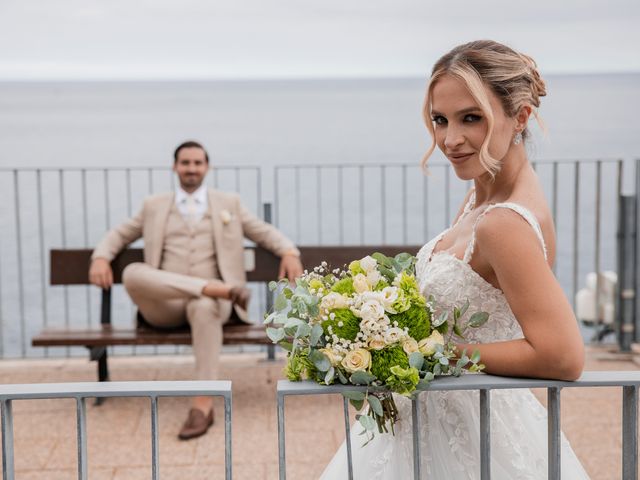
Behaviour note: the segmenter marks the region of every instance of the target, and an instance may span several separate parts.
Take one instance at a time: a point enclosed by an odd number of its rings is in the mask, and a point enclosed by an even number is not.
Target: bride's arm
[[[573,311],[545,258],[539,241],[531,227],[527,222],[507,210],[489,214],[480,222],[476,231],[476,249],[474,255],[479,254],[492,268],[511,308],[521,327],[524,335],[523,339],[486,344],[459,344],[458,349],[479,350],[486,372],[498,375],[574,380],[580,376],[584,365],[584,346]]]

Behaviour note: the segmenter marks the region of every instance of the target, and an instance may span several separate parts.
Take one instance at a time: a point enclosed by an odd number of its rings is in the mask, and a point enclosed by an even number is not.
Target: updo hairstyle
[[[494,118],[485,88],[489,88],[499,99],[506,114],[510,117],[514,117],[523,105],[531,105],[534,116],[542,128],[542,122],[536,111],[540,104],[540,98],[546,95],[545,83],[538,72],[536,62],[531,58],[495,41],[487,40],[480,40],[458,46],[440,58],[433,68],[427,90],[423,108],[424,121],[433,140],[432,144],[422,160],[423,168],[436,147],[435,134],[431,113],[431,96],[433,87],[439,78],[445,75],[450,75],[460,80],[465,84],[487,118],[488,126],[487,136],[482,144],[479,157],[484,168],[493,176],[501,169],[500,161],[489,154],[488,147],[494,127]],[[522,133],[523,139],[527,139],[530,135],[527,128]]]

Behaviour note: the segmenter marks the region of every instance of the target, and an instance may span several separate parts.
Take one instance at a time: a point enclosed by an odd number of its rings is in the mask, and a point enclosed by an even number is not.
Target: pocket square
[[[220,218],[224,225],[226,225],[230,223],[232,219],[232,213],[225,209],[220,212]]]

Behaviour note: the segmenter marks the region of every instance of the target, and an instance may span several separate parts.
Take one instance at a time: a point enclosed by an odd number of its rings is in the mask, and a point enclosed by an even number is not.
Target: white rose
[[[321,308],[325,310],[329,310],[343,308],[348,308],[347,299],[342,295],[336,292],[331,292],[321,299]]]
[[[332,366],[336,367],[340,363],[343,358],[342,355],[338,352],[332,349],[328,348],[323,348],[319,350],[319,351],[323,353],[329,360]]]
[[[378,284],[381,279],[382,278],[380,273],[376,270],[371,270],[373,271],[368,272],[366,277],[367,279],[368,284],[373,288]]]
[[[393,327],[389,329],[384,333],[384,339],[388,346],[389,345],[396,343],[402,340],[405,336],[405,331],[397,327]]]
[[[415,352],[419,351],[419,348],[418,343],[415,339],[411,338],[408,338],[403,342],[402,347],[404,351],[408,355]]]
[[[344,357],[341,363],[344,368],[349,372],[352,373],[356,371],[365,370],[369,367],[371,360],[371,354],[366,349],[360,348],[359,349],[351,351]]]
[[[360,310],[360,316],[366,323],[373,322],[377,322],[380,318],[384,317],[385,313],[384,308],[380,302],[374,301],[368,301],[361,306]]]
[[[374,258],[370,256],[367,256],[360,260],[360,265],[363,270],[368,273],[375,270],[377,267],[377,262]]]
[[[355,291],[359,294],[370,290],[369,284],[368,284],[366,276],[360,273],[353,277],[353,284]]]
[[[397,287],[386,287],[380,292],[382,295],[382,303],[385,309],[386,310],[391,313],[397,313],[392,307],[393,303],[397,301],[398,297],[398,291]]]
[[[419,351],[425,355],[432,355],[435,353],[437,345],[444,345],[444,338],[440,332],[435,329],[430,336],[420,341],[418,344]]]
[[[368,345],[370,349],[379,350],[383,349],[386,345],[386,344],[382,338],[378,337],[375,338],[370,340]]]

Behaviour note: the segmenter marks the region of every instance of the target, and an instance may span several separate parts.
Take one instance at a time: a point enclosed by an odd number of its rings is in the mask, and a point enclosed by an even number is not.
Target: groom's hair
[[[191,141],[186,141],[181,144],[175,149],[174,156],[174,164],[177,163],[178,155],[181,150],[185,148],[198,148],[203,150],[207,164],[209,163],[209,159],[208,154],[205,148],[199,143],[195,141],[189,140]]]

